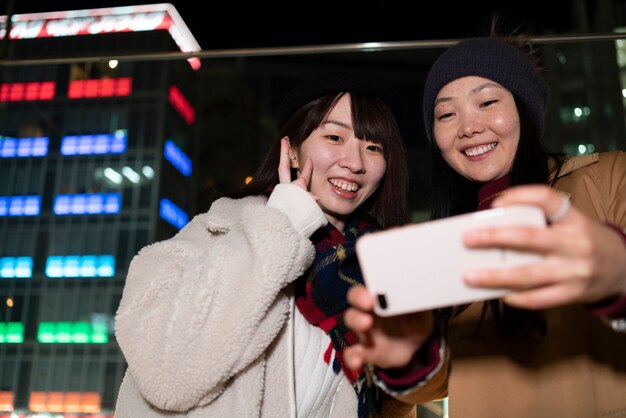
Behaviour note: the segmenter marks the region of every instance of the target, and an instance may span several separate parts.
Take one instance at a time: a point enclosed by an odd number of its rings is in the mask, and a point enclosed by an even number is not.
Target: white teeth
[[[465,154],[469,156],[475,156],[483,154],[491,150],[496,147],[497,143],[496,144],[495,142],[488,145],[485,145],[474,148],[469,149],[464,151]]]
[[[335,186],[336,187],[346,191],[355,192],[359,189],[359,185],[352,183],[348,183],[334,179],[329,179],[329,182]]]

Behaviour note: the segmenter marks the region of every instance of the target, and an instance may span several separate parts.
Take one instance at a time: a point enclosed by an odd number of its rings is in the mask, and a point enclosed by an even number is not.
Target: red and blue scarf
[[[307,272],[296,281],[296,306],[306,319],[313,325],[320,327],[329,335],[331,342],[324,356],[325,362],[331,363],[336,374],[343,371],[355,389],[358,399],[358,416],[362,418],[369,417],[373,409],[381,413],[381,399],[379,391],[375,385],[371,384],[364,370],[354,371],[346,366],[343,359],[343,349],[359,341],[356,334],[345,326],[342,315],[348,306],[347,293],[353,285],[364,285],[355,250],[356,239],[363,234],[380,229],[372,219],[357,218],[347,223],[345,229],[345,235],[329,224],[315,232],[311,238],[316,250],[315,260]],[[335,351],[335,359],[330,359],[333,347]]]

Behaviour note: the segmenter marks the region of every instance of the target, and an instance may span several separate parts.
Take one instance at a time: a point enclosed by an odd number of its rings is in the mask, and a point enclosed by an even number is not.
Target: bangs
[[[382,145],[384,150],[395,138],[394,128],[389,121],[394,117],[384,102],[376,97],[367,94],[357,93],[351,93],[352,122],[356,138],[363,140],[367,140]]]

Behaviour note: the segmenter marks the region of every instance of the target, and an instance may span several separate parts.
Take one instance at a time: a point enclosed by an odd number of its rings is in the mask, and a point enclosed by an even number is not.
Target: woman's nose
[[[347,148],[343,154],[339,162],[340,166],[349,169],[352,173],[363,172],[365,167],[362,156],[360,150],[356,149],[351,149]]]
[[[464,116],[461,120],[459,127],[459,131],[458,133],[459,137],[472,137],[475,135],[484,131],[484,126],[478,118],[474,116]]]

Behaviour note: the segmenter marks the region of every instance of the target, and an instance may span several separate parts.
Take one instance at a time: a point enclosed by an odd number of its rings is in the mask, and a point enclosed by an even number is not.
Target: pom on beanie
[[[480,76],[496,82],[507,89],[525,105],[537,130],[538,134],[542,137],[544,130],[544,117],[550,94],[548,86],[527,55],[515,46],[497,38],[483,37],[466,39],[449,48],[438,57],[431,68],[426,80],[422,105],[425,130],[429,140],[433,142],[434,104],[439,91],[448,83],[462,77],[469,76]]]
[[[401,117],[400,95],[393,84],[379,77],[369,74],[342,70],[314,75],[303,79],[287,93],[280,106],[277,120],[279,128],[283,126],[291,116],[308,103],[316,99],[329,94],[337,94],[341,92],[357,92],[370,94],[377,97],[383,101],[394,115],[398,124]]]

